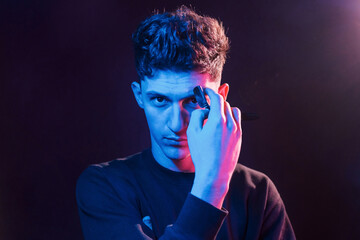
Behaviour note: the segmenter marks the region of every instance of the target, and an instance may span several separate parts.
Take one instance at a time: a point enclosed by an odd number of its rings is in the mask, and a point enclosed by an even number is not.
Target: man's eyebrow
[[[164,94],[157,92],[153,91],[149,91],[145,93],[147,94],[145,95],[164,95]]]
[[[146,92],[145,94],[150,97],[155,96],[164,96],[164,97],[167,95],[153,91],[148,91],[150,92]]]
[[[149,97],[158,96],[167,97],[167,94],[161,93],[154,91],[148,91],[150,92],[146,92],[145,95],[147,95]],[[181,99],[183,99],[195,97],[194,93],[193,92],[189,92],[186,96]]]

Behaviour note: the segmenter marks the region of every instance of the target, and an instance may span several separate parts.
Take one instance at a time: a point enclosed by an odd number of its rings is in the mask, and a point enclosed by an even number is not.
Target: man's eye
[[[198,105],[195,97],[190,97],[192,98],[187,98],[186,101],[184,101],[185,104],[191,107],[197,107]]]
[[[156,101],[160,103],[164,101],[165,99],[162,97],[156,97]]]
[[[157,97],[153,97],[151,100],[155,106],[163,106],[167,103],[167,99],[164,97],[159,96]]]

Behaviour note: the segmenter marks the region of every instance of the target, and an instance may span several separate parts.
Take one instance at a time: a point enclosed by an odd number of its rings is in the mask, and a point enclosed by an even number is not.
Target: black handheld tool
[[[193,90],[195,97],[200,107],[205,108],[210,110],[210,108],[209,104],[208,104],[203,90],[201,86],[196,86]]]

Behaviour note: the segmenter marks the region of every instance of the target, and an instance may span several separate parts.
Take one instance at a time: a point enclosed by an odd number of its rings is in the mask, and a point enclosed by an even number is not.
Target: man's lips
[[[187,138],[175,137],[164,137],[165,139],[175,141],[181,142],[182,141],[187,141]]]
[[[166,144],[171,145],[176,145],[185,146],[187,143],[187,138],[179,137],[164,137],[164,140]]]

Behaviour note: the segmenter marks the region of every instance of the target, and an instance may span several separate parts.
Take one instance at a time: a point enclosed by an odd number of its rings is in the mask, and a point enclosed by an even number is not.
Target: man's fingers
[[[213,118],[212,115],[216,116],[221,117],[224,119],[225,119],[224,108],[224,100],[222,96],[213,90],[209,88],[205,88],[205,91],[208,96],[209,96],[210,100],[210,105],[209,122]]]
[[[195,132],[200,130],[203,128],[203,124],[209,112],[209,110],[205,109],[195,109],[191,114],[187,132],[188,131],[195,131]]]
[[[237,128],[238,126],[236,122],[235,121],[231,107],[229,103],[227,102],[225,102],[224,112],[225,112],[227,127],[230,129],[234,127]]]
[[[241,113],[240,109],[236,107],[232,107],[232,112],[237,125],[240,130],[241,130]]]

